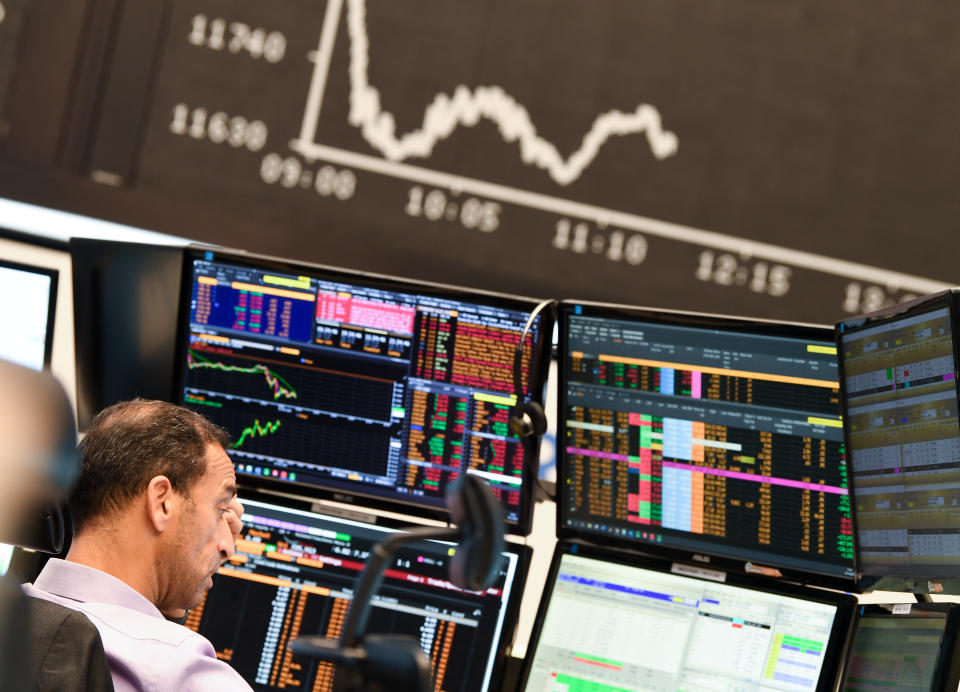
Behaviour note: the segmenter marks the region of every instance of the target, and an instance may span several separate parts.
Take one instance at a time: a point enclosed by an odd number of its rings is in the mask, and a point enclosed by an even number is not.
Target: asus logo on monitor
[[[705,563],[710,563],[711,561],[710,556],[697,554],[693,554],[692,559],[695,561]]]

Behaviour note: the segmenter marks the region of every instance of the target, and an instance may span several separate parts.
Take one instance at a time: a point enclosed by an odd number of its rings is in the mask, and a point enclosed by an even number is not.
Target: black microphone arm
[[[460,588],[485,589],[494,581],[503,546],[504,532],[502,509],[485,482],[473,475],[465,474],[448,489],[447,502],[451,517],[458,527],[416,527],[390,535],[372,548],[364,569],[359,577],[339,639],[320,636],[300,636],[288,645],[294,654],[323,660],[336,666],[335,690],[407,690],[427,692],[432,688],[432,673],[429,662],[417,641],[413,637],[394,635],[364,635],[372,606],[372,598],[379,589],[386,569],[399,548],[407,544],[427,540],[455,541],[460,545],[449,566],[451,581]]]
[[[384,541],[375,545],[372,550],[354,593],[350,609],[347,614],[339,640],[340,647],[353,648],[358,644],[366,627],[372,605],[372,597],[379,589],[386,568],[398,549],[403,545],[427,539],[453,541],[462,538],[462,532],[459,528],[439,527],[418,527],[399,533],[392,534]]]
[[[399,548],[406,544],[428,539],[456,540],[462,537],[461,529],[444,527],[418,527],[403,533],[395,533],[373,547],[364,569],[359,578],[339,639],[316,635],[300,636],[288,645],[293,653],[326,661],[337,666],[334,690],[386,690],[403,689],[418,692],[429,692],[432,688],[432,672],[428,661],[416,641],[408,637],[388,635],[363,636],[372,606],[372,597],[379,589],[386,568]]]

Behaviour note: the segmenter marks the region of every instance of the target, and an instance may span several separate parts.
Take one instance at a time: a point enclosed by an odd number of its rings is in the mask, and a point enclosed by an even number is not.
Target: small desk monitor
[[[960,631],[960,611],[955,604],[943,603],[897,604],[897,606],[865,605],[859,607],[855,634],[845,670],[843,689],[852,692],[869,692],[893,689],[910,692],[954,692],[958,687],[958,635]]]
[[[0,358],[37,370],[49,367],[52,349],[58,274],[57,270],[0,260],[0,295],[5,296],[0,305]]]
[[[0,577],[5,576],[9,569],[14,551],[14,546],[0,543]]]
[[[725,583],[697,577],[696,567],[683,574],[671,573],[671,563],[562,541],[557,547],[527,653],[523,691],[614,690],[735,690],[756,689],[808,691],[834,689],[839,677],[843,651],[856,604],[854,597],[834,591],[778,583],[773,580],[729,574]]]
[[[831,328],[815,326],[566,301],[560,307],[558,443],[558,527],[561,535],[668,555],[682,561],[850,587],[855,574],[844,445],[839,403],[837,356]]]
[[[227,661],[256,689],[330,689],[331,665],[292,655],[285,647],[300,634],[339,636],[358,576],[373,545],[389,535],[389,529],[244,499],[243,529],[234,558],[220,569],[201,606],[191,611],[185,624],[211,640],[219,658]],[[508,543],[496,582],[485,592],[465,592],[448,582],[447,567],[454,545],[429,541],[402,548],[386,571],[383,583],[374,599],[367,632],[411,635],[417,639],[430,661],[439,690],[496,690],[516,624],[529,556],[529,548]]]
[[[841,368],[845,429],[851,457],[851,479],[859,568],[865,576],[886,579],[878,588],[937,591],[940,579],[956,582],[960,576],[960,417],[957,384],[957,292],[948,291],[838,323],[837,334]],[[891,579],[905,579],[905,586],[898,587]]]
[[[233,434],[231,453],[241,483],[336,499],[417,516],[445,518],[445,487],[461,473],[475,474],[488,482],[504,508],[509,532],[529,534],[533,486],[537,477],[536,443],[524,444],[507,428],[514,397],[513,370],[515,348],[537,301],[458,288],[355,273],[251,255],[191,248],[186,253],[178,346],[180,402],[210,417]],[[533,323],[520,361],[525,393],[541,403],[553,317],[544,310]]]

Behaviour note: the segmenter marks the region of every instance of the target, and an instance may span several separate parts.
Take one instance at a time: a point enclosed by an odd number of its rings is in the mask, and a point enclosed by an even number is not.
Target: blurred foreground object
[[[0,359],[0,541],[34,549],[58,553],[60,546],[52,545],[48,530],[49,522],[43,520],[62,499],[77,477],[79,464],[76,448],[76,432],[72,408],[62,388],[53,376],[46,372],[37,372]]]
[[[74,415],[66,395],[54,376],[0,360],[0,542],[49,553],[63,550],[66,532],[60,505],[79,472]],[[112,690],[113,686],[99,634],[94,626],[83,614],[60,605],[26,597],[11,579],[0,579],[0,673],[3,690]]]

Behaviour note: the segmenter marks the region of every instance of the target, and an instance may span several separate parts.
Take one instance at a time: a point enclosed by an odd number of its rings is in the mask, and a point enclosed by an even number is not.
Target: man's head
[[[81,445],[81,470],[77,485],[69,500],[78,539],[93,533],[101,543],[109,535],[112,545],[134,542],[138,545],[121,546],[133,560],[144,560],[141,571],[151,583],[140,586],[162,611],[197,606],[215,571],[233,552],[233,535],[224,516],[236,494],[236,479],[233,466],[225,451],[228,441],[226,432],[192,411],[160,401],[135,400],[114,405],[97,415]]]

